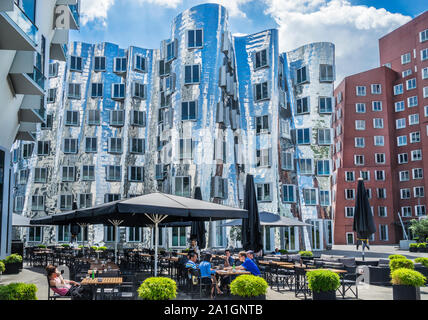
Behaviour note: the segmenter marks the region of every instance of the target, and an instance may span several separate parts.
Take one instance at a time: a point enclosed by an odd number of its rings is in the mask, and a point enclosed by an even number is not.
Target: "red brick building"
[[[427,211],[426,190],[428,190],[428,180],[424,177],[428,170],[428,11],[379,40],[381,67],[347,77],[335,89],[336,112],[333,118],[333,127],[336,133],[333,151],[333,203],[335,244],[348,244],[356,242],[356,236],[352,230],[353,214],[358,178],[363,177],[370,195],[370,200],[377,229],[370,243],[379,244],[396,243],[403,238],[400,216],[406,228],[409,220],[425,216]]]

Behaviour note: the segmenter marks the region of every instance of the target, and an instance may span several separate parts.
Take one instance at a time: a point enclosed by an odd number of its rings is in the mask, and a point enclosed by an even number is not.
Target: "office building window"
[[[144,154],[145,150],[145,139],[137,138],[130,138],[130,153],[137,154]]]
[[[393,87],[394,95],[398,95],[403,93],[403,84],[399,84],[397,85],[396,85]]]
[[[102,56],[95,56],[94,59],[94,70],[95,72],[106,71],[106,57]]]
[[[140,166],[129,166],[128,171],[128,177],[129,181],[134,182],[143,182],[144,180],[144,167]]]
[[[93,165],[83,165],[82,167],[81,180],[84,181],[94,181],[95,179],[95,166]]]
[[[306,82],[309,82],[309,74],[307,66],[305,66],[296,70],[296,84],[302,84]]]
[[[63,141],[63,152],[66,154],[76,154],[78,151],[78,140],[76,139],[65,138]]]
[[[356,106],[356,113],[365,113],[366,111],[366,107],[365,103],[357,103]]]
[[[70,71],[75,71],[82,72],[82,57],[72,56],[70,56]]]
[[[374,94],[381,94],[381,84],[371,84],[371,93]]]
[[[96,153],[97,151],[97,138],[95,137],[86,137],[85,140],[85,152],[90,153]]]
[[[385,162],[385,153],[376,153],[375,156],[375,163],[378,164],[384,164]]]
[[[108,165],[106,168],[106,181],[121,181],[121,166],[113,165]]]
[[[382,101],[372,101],[372,111],[377,112],[383,111],[382,110]]]
[[[333,82],[334,80],[334,70],[332,65],[321,64],[320,67],[320,82]]]
[[[88,113],[88,125],[99,125],[100,123],[100,111],[98,110],[89,110]]]
[[[263,184],[256,184],[257,197],[257,201],[266,202],[272,201],[271,194],[271,186],[269,183],[265,183]]]
[[[358,148],[364,148],[365,146],[365,138],[363,137],[357,137],[355,138],[354,139],[355,143],[355,147]]]
[[[62,175],[62,182],[74,182],[75,180],[75,167],[73,166],[62,166],[62,171],[61,169]]]
[[[319,113],[331,113],[332,111],[332,98],[330,97],[319,97]]]
[[[269,99],[268,82],[262,82],[264,83],[259,83],[254,85],[254,97],[255,101],[260,101],[264,100]]]
[[[357,86],[356,89],[356,95],[359,96],[366,96],[366,87],[364,86]]]
[[[175,195],[186,197],[190,197],[190,188],[191,190],[190,183],[190,178],[189,176],[186,176],[182,177],[175,177]]]
[[[79,208],[88,208],[92,207],[93,203],[93,197],[91,193],[81,193],[83,194],[79,194],[78,199],[79,200],[78,203]]]
[[[185,84],[194,84],[199,83],[200,79],[200,65],[196,64],[194,65],[186,65],[185,68]]]
[[[257,52],[256,51],[254,55],[255,57],[255,69],[257,69],[265,67],[269,65],[268,62],[268,50],[266,49],[264,49]]]
[[[297,114],[302,114],[309,113],[310,111],[309,101],[309,97],[304,97],[296,100]]]
[[[196,120],[197,116],[197,101],[185,101],[187,102],[182,102],[182,121],[192,120]]]
[[[395,112],[405,111],[403,110],[405,110],[405,106],[404,101],[398,101],[400,102],[395,102]]]
[[[282,200],[283,198],[283,202],[289,203],[296,202],[295,195],[295,185],[292,185],[286,184],[282,186],[283,195]]]
[[[312,162],[313,164],[313,159],[298,159],[299,168],[300,174],[309,174],[309,175],[313,174],[313,167]]]

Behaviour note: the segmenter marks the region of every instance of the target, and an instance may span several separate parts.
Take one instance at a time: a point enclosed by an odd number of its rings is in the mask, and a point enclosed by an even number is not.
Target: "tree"
[[[414,236],[419,237],[419,241],[424,242],[425,242],[428,237],[428,219],[424,219],[418,220],[414,219],[410,221],[410,225],[411,224],[409,228],[412,232]]]

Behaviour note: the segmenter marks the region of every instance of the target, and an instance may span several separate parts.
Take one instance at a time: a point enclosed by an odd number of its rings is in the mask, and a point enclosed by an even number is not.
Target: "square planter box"
[[[396,300],[420,300],[420,287],[407,286],[403,285],[393,285],[393,299]]]
[[[313,295],[313,300],[336,300],[336,291],[323,291],[317,292],[313,291],[312,293]]]
[[[254,297],[243,297],[235,295],[231,295],[232,299],[235,300],[266,300],[266,295],[262,295]]]
[[[20,272],[21,264],[22,263],[9,263],[5,264],[5,272],[2,274],[18,274]]]

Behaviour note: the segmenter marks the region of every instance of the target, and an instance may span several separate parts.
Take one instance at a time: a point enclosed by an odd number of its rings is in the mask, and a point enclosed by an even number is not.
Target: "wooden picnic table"
[[[233,271],[233,269],[218,269],[217,271],[216,269],[216,274],[217,274],[221,276],[239,275],[247,274],[251,274],[251,272],[244,270],[237,270]]]
[[[275,261],[271,261],[261,260],[257,263],[267,265],[271,264],[282,265],[294,265],[294,263],[290,262]]]
[[[103,278],[97,278],[93,279],[89,278],[85,278],[79,283],[82,285],[118,285],[122,284],[123,280],[123,278],[121,277],[107,277]]]
[[[318,269],[305,269],[306,272],[316,270],[328,270],[333,272],[336,273],[340,274],[347,273],[347,271],[345,270],[340,269],[328,268],[320,268]]]

